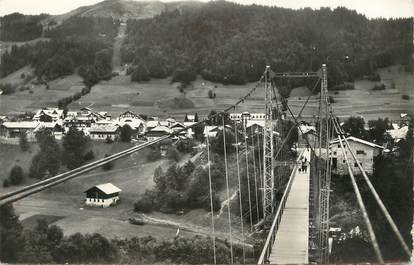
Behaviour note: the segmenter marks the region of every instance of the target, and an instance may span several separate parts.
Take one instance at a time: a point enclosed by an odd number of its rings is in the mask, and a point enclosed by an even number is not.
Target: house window
[[[355,162],[354,165],[354,167],[358,167],[358,163]]]
[[[335,151],[332,153],[335,155],[337,155],[337,152]]]
[[[356,151],[357,155],[362,155],[360,154],[365,155],[366,154],[364,150],[358,150]]]
[[[343,160],[344,165],[346,162],[346,160]]]
[[[342,145],[338,144],[338,148],[341,148],[341,146]]]

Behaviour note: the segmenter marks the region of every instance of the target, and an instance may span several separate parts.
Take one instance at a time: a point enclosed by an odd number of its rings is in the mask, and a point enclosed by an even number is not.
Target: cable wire
[[[209,137],[207,134],[206,140],[207,150],[208,170],[209,184],[210,200],[211,220],[212,235],[213,251],[213,256],[214,264],[217,264],[216,255],[216,247],[214,219],[214,215],[213,198],[212,186],[211,171],[210,151],[210,148]]]
[[[356,194],[357,201],[362,212],[364,220],[368,230],[371,241],[371,243],[374,249],[375,254],[379,263],[384,263],[384,262],[374,231],[370,220],[365,206],[359,189],[354,176],[344,147],[342,138],[341,133],[336,126],[336,124],[334,124],[335,130],[338,135],[338,137],[343,155],[346,162],[349,174],[355,194]]]
[[[384,215],[402,247],[405,253],[408,257],[411,257],[411,253],[399,230],[387,209],[383,203],[381,199],[373,185],[369,179],[366,173],[361,164],[357,158],[354,152],[351,148],[349,143],[345,136],[344,141],[354,160],[357,163],[358,167],[362,174],[364,179],[380,209]],[[336,126],[342,135],[344,134],[343,130],[342,129],[339,125],[337,120],[336,119],[332,119]]]
[[[225,134],[226,134],[225,128],[225,124],[224,115],[222,115],[222,129],[223,137],[224,157],[225,168],[226,188],[227,199],[228,205],[227,203],[228,213],[229,233],[229,238],[231,263],[232,265],[234,261],[233,258],[233,254],[232,235],[231,216],[231,208],[230,203],[231,205],[229,190],[229,183],[228,172],[227,157],[226,138]]]
[[[253,127],[251,127],[251,144],[253,148],[252,155],[253,165],[254,175],[255,187],[255,191],[256,205],[258,205],[259,204],[258,193],[257,177],[255,155],[255,151],[254,136]],[[256,207],[256,211],[257,215],[256,219],[258,220],[260,219],[259,212],[259,207]]]
[[[239,198],[240,216],[241,230],[242,234],[242,238],[243,242],[245,241],[244,228],[243,212],[242,199],[241,180],[240,174],[239,157],[238,138],[237,123],[235,122],[234,121],[235,141],[236,154],[237,174],[238,184],[239,194]],[[242,248],[243,254],[243,264],[245,264],[245,256],[246,258],[245,252],[245,248],[243,244]]]
[[[243,122],[243,133],[245,149],[245,155],[246,171],[246,175],[248,191],[249,206],[249,210],[250,226],[252,232],[253,230],[253,225],[252,210],[251,195],[250,178],[249,174],[248,155],[247,137],[246,132],[246,125],[244,121]]]

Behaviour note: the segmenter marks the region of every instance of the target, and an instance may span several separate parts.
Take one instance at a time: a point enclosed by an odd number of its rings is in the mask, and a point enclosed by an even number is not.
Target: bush
[[[149,81],[150,79],[150,75],[148,70],[146,66],[141,64],[134,68],[131,77],[131,81],[140,82],[145,81]]]
[[[191,153],[194,149],[192,148],[196,145],[195,142],[191,139],[187,139],[183,140],[180,140],[177,145],[176,147],[179,152],[184,153]]]
[[[180,158],[180,155],[178,151],[177,152],[177,148],[173,147],[169,147],[167,151],[166,156],[168,159],[173,161],[178,162]]]
[[[216,98],[216,94],[213,92],[214,91],[210,89],[208,92],[208,96],[211,100],[212,99]]]
[[[155,148],[150,150],[147,156],[147,160],[150,161],[155,161],[160,159],[161,157],[161,153],[159,149],[157,148]]]
[[[137,212],[149,213],[152,211],[154,203],[153,197],[149,191],[146,191],[142,197],[134,204],[134,210]]]
[[[386,88],[385,84],[381,83],[383,84],[378,84],[374,85],[373,90],[385,90]]]
[[[106,141],[105,139],[105,143],[110,144],[114,142],[111,137],[107,136]]]
[[[24,152],[28,150],[29,150],[30,147],[28,142],[26,133],[21,133],[19,137],[19,143],[20,149]]]
[[[381,81],[381,78],[379,74],[377,73],[375,74],[373,74],[369,76],[369,80],[374,82],[378,82]]]
[[[174,71],[172,78],[172,82],[180,82],[184,84],[188,84],[196,79],[196,74],[193,70],[189,69],[176,69],[178,70]]]
[[[0,84],[0,89],[3,93],[3,95],[8,95],[12,94],[16,91],[16,87],[14,85],[7,83],[5,84]]]
[[[132,137],[133,131],[131,127],[127,124],[125,124],[122,128],[121,126],[120,135],[120,140],[123,142],[130,142]]]
[[[91,150],[87,152],[84,156],[84,161],[88,161],[93,160],[95,156],[93,151]]]
[[[402,94],[402,99],[407,100],[411,99],[410,98],[409,95],[405,94],[403,96]]]
[[[5,187],[5,188],[10,186],[8,178],[7,180],[6,178],[3,182],[3,187]]]
[[[355,86],[353,84],[349,83],[345,83],[343,84],[337,85],[329,88],[330,91],[334,91],[349,90],[354,90],[355,88]]]
[[[24,176],[23,169],[19,166],[15,165],[12,169],[9,176],[9,181],[11,185],[18,185],[22,183]]]
[[[107,163],[102,166],[103,170],[108,171],[112,169],[114,165],[113,166],[113,162],[109,162]],[[105,157],[109,157],[111,155],[105,154]]]

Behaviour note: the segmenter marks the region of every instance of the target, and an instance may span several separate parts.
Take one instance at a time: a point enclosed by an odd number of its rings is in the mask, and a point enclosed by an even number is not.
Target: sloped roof
[[[362,144],[367,145],[374,148],[384,149],[385,148],[381,146],[371,142],[351,136],[349,136],[346,138],[348,141],[352,141],[357,142]],[[339,143],[339,139],[334,139],[336,140],[333,140],[329,143],[332,144]]]
[[[398,127],[394,127],[394,129],[388,130],[387,131],[393,139],[400,139],[405,138],[408,132],[408,126],[404,126],[400,128]]]
[[[111,194],[120,192],[123,191],[111,183],[106,183],[104,184],[97,185],[93,187],[92,187],[85,191],[86,192],[96,187],[96,188],[100,190],[106,194]]]
[[[61,117],[63,114],[63,110],[56,108],[47,108],[39,110],[38,110],[34,116],[34,118],[38,118],[42,115],[45,114],[52,117]]]
[[[153,132],[158,131],[170,133],[171,131],[171,129],[165,126],[160,126],[162,125],[158,126],[150,130],[150,132]]]
[[[246,123],[246,127],[249,128],[254,125],[261,126],[259,127],[264,127],[265,125],[265,121],[263,120],[248,120]]]
[[[100,126],[94,126],[89,129],[89,132],[92,133],[115,133],[118,129],[119,127],[112,125],[106,125],[102,126],[102,125]]]
[[[181,123],[177,122],[175,123],[174,124],[170,126],[170,128],[174,128],[178,127],[185,128],[186,126]]]
[[[159,121],[147,121],[146,124],[147,127],[157,127],[159,125]]]
[[[39,126],[40,122],[36,121],[19,121],[15,122],[6,122],[2,123],[2,127],[3,126],[9,129],[33,129]]]

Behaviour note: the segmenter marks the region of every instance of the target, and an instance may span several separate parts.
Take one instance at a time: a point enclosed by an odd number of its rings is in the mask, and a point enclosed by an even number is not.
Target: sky
[[[305,7],[320,8],[321,6],[334,8],[338,6],[344,6],[348,8],[356,10],[370,18],[383,17],[387,18],[398,17],[413,17],[413,10],[414,0],[227,0],[243,4],[257,4],[262,5],[277,6],[296,9]],[[0,0],[0,16],[15,12],[19,12],[25,14],[37,14],[41,13],[58,14],[65,13],[81,6],[94,4],[102,0]],[[163,0],[163,2],[170,2],[174,0]],[[207,0],[200,0],[206,2]]]

